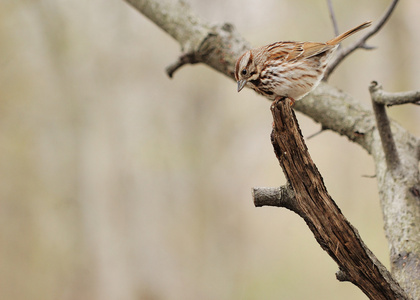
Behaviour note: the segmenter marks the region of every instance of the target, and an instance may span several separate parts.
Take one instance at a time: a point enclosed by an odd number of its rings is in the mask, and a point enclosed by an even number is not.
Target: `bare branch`
[[[295,195],[293,190],[290,185],[286,185],[278,188],[260,187],[254,187],[252,190],[252,195],[254,200],[254,204],[256,207],[267,206],[284,207],[296,212],[298,208],[297,207],[295,201]]]
[[[191,9],[185,1],[169,1],[137,0],[124,0],[138,10],[181,44],[182,51],[185,53],[189,53],[196,49],[207,35],[210,29],[210,24],[200,19]]]
[[[321,175],[311,157],[303,138],[294,112],[290,106],[290,101],[283,101],[275,100],[271,106],[274,124],[271,139],[276,156],[291,187],[295,193],[294,205],[298,208],[296,212],[304,219],[320,245],[338,265],[341,271],[339,278],[350,281],[357,286],[371,299],[410,299],[407,295],[384,267],[362,241],[356,229],[349,223],[327,191]]]
[[[382,104],[388,106],[398,105],[411,103],[412,104],[420,105],[420,90],[418,91],[398,92],[394,93],[388,92],[382,90],[382,87],[378,86],[373,96],[375,97],[374,99],[376,103]]]
[[[180,68],[186,64],[195,64],[199,62],[200,62],[195,53],[195,52],[191,53],[187,53],[180,56],[177,61],[170,65],[166,68],[166,71],[169,77],[172,78],[174,73]]]
[[[373,109],[375,114],[377,126],[381,139],[382,145],[385,155],[387,165],[390,170],[396,171],[400,166],[400,161],[393,136],[391,130],[390,123],[385,109],[385,105],[377,102],[376,99],[378,98],[377,91],[383,89],[377,82],[373,81],[370,86],[369,90],[371,94]]]
[[[340,34],[337,22],[331,0],[327,0],[328,7],[330,15],[330,16],[333,26],[335,36],[338,36]]]
[[[389,7],[381,18],[376,25],[374,25],[371,29],[367,31],[365,35],[358,40],[352,44],[345,48],[341,48],[341,50],[337,52],[337,54],[332,60],[329,64],[325,73],[323,80],[327,82],[328,78],[338,65],[349,55],[354,51],[359,48],[368,49],[373,49],[373,47],[366,45],[366,41],[371,37],[377,33],[385,24],[388,20],[396,6],[399,0],[393,0]]]

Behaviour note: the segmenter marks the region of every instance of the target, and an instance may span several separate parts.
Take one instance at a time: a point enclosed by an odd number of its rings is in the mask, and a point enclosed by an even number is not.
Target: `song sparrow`
[[[327,65],[334,51],[340,42],[355,33],[371,25],[370,21],[362,24],[324,43],[308,42],[295,42],[291,41],[279,42],[253,49],[246,52],[237,60],[236,64],[235,75],[238,85],[238,92],[242,90],[245,85],[253,89],[257,92],[273,100],[279,97],[283,98],[286,97],[290,98],[293,104],[295,100],[299,100],[314,89],[323,78]]]

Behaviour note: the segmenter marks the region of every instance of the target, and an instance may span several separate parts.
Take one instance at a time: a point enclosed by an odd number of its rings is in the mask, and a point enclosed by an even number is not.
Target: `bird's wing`
[[[306,42],[297,42],[287,41],[285,42],[277,42],[269,45],[265,47],[266,53],[270,59],[276,60],[280,60],[289,61],[309,58],[323,53],[335,47],[335,45],[329,45],[324,43]]]
[[[334,46],[323,43],[309,42],[305,42],[301,43],[298,44],[300,44],[299,49],[299,54],[300,52],[299,58],[309,58],[324,53],[329,50],[330,50],[336,46],[334,44]]]

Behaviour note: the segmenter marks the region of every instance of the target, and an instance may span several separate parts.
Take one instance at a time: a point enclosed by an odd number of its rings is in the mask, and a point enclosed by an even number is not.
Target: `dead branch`
[[[252,188],[252,194],[255,207],[267,206],[271,206],[284,207],[294,211],[295,206],[293,204],[295,201],[295,195],[293,190],[290,185],[286,185],[278,188],[262,187]]]
[[[294,201],[287,200],[288,208],[293,210],[303,218],[321,246],[337,263],[342,274],[347,276],[340,276],[356,285],[371,299],[410,299],[403,290],[384,267],[364,244],[356,230],[343,215],[327,191],[320,173],[311,158],[299,128],[295,114],[291,108],[289,99],[274,101],[271,107],[274,123],[271,139],[275,153],[286,177],[295,194]]]

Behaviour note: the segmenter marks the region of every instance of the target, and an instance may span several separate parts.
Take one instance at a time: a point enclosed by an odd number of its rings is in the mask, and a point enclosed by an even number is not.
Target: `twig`
[[[331,0],[327,0],[328,7],[330,15],[331,20],[332,20],[334,32],[335,36],[338,36],[340,32],[339,31],[338,25],[337,22]]]
[[[318,131],[306,137],[307,140],[311,139],[322,133],[322,132],[326,130],[324,127],[320,127],[322,128]]]
[[[373,175],[361,175],[361,177],[366,178],[375,178],[378,176],[375,174]]]
[[[187,53],[180,56],[177,61],[170,65],[166,68],[166,71],[169,77],[172,78],[174,73],[181,67],[186,64],[192,64],[199,63],[200,61],[197,57],[196,53],[194,52],[190,53]]]
[[[377,93],[383,89],[376,81],[373,81],[370,86],[369,89],[371,95],[372,103],[377,125],[377,128],[379,132],[388,168],[392,171],[396,171],[401,165],[395,142],[393,136],[391,129],[389,120],[385,109],[385,105],[377,101],[380,97],[380,93]]]
[[[375,25],[363,36],[358,40],[352,44],[345,48],[342,48],[332,60],[328,66],[324,76],[324,81],[328,80],[328,78],[338,65],[349,55],[354,51],[359,48],[372,49],[372,47],[366,45],[366,41],[380,30],[388,20],[396,6],[399,0],[393,0],[390,5],[376,25]]]
[[[268,206],[285,207],[293,211],[296,211],[297,207],[295,203],[295,195],[293,190],[290,185],[286,185],[278,188],[262,187],[254,187],[252,190],[252,194],[255,206],[257,207]]]

